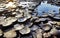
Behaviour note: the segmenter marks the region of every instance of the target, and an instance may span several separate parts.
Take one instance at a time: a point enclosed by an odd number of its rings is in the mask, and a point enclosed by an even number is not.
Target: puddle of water
[[[49,4],[48,5],[46,0],[44,3],[42,1],[41,3],[36,9],[37,14],[38,12],[38,16],[40,16],[44,13],[42,12],[47,13],[53,13],[54,14],[59,13],[59,9],[60,7],[58,6],[53,5]]]

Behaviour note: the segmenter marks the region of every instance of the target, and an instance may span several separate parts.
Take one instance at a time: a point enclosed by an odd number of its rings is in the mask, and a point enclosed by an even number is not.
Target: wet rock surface
[[[20,2],[19,4],[18,1],[15,0],[7,0],[3,3],[3,1],[1,0],[2,1],[2,3],[0,4],[0,38],[60,38],[60,14],[58,13],[58,14],[54,14],[54,12],[52,12],[52,10],[49,10],[48,13],[44,13],[44,10],[43,12],[42,15],[40,14],[42,16],[38,16],[38,12],[36,12],[35,8],[36,8],[37,4],[38,4],[37,2],[26,2],[26,1],[25,2]],[[40,13],[40,12],[39,12]],[[50,13],[51,12],[51,13]]]

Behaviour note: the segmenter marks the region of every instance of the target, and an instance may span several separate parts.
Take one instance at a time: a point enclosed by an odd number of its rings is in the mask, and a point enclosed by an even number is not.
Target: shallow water
[[[38,16],[42,15],[44,11],[44,13],[52,13],[53,11],[53,14],[59,13],[59,9],[60,7],[58,6],[53,5],[49,4],[47,4],[46,0],[45,3],[41,2],[41,3],[36,9],[37,14],[38,12]]]

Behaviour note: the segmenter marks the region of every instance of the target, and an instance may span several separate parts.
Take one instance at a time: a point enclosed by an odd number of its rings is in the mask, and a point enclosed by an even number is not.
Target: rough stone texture
[[[16,37],[16,32],[12,30],[11,30],[9,31],[8,31],[4,33],[4,37]]]
[[[30,29],[31,28],[25,27],[19,31],[21,34],[26,34],[30,33]]]
[[[1,4],[0,4],[0,38],[58,38],[59,37],[60,38],[59,34],[60,35],[60,14],[56,14],[54,15],[54,12],[52,12],[52,10],[48,11],[49,14],[46,14],[44,13],[42,16],[38,16],[36,10],[35,9],[38,6],[37,4],[38,4],[38,3],[40,0],[34,0],[35,2],[21,2],[19,3],[19,1],[18,0],[17,1],[16,0],[7,0],[3,3],[3,1],[2,0],[0,0],[0,2]],[[27,1],[27,0],[21,0],[21,1]],[[28,0],[28,1],[33,1],[33,0]],[[59,36],[57,37],[57,36]],[[51,12],[51,13],[50,13]]]

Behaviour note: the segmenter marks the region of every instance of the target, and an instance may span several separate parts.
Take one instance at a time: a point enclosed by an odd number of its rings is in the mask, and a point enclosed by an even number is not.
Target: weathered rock
[[[42,21],[42,22],[47,20],[47,18],[41,18],[38,20]]]
[[[60,35],[60,21],[59,22],[57,20],[59,20],[60,19],[60,14],[54,14],[53,10],[51,10],[46,13],[44,11],[42,13],[40,13],[40,10],[38,14],[36,11],[33,10],[35,9],[36,3],[30,1],[30,2],[26,2],[27,0],[25,0],[25,2],[20,2],[21,0],[6,0],[6,1],[5,0],[0,0],[0,2],[1,4],[0,4],[0,26],[1,28],[0,28],[0,35],[3,38],[3,37],[6,37],[6,38],[14,38],[15,36],[16,38],[47,38],[50,37],[52,35],[55,38],[54,35]],[[1,1],[5,1],[1,3]],[[13,30],[11,30],[13,28]],[[32,0],[32,1],[34,1]],[[44,13],[42,14],[42,13]],[[57,28],[59,28],[57,29]],[[28,0],[29,1],[29,0]],[[18,2],[19,2],[19,3]],[[20,5],[20,6],[19,6]],[[41,11],[42,11],[42,10]],[[40,14],[39,13],[40,13]],[[38,16],[39,15],[39,16]],[[55,20],[56,20],[56,21]],[[17,33],[16,32],[17,32]],[[17,36],[17,37],[16,37]]]
[[[11,38],[16,37],[17,34],[16,33],[14,30],[9,30],[11,31],[4,32],[4,36],[2,37],[7,37]]]
[[[24,25],[22,24],[18,24],[14,25],[14,27],[15,30],[20,30],[24,28]]]
[[[34,20],[38,19],[38,17],[32,16],[32,19],[31,17],[30,21],[34,21]]]
[[[36,31],[39,27],[37,25],[33,25],[31,28],[32,31]]]
[[[26,27],[25,27],[19,31],[20,33],[24,35],[25,34],[31,33],[30,32],[30,28]]]
[[[24,22],[28,19],[24,17],[20,18],[19,17],[18,22]]]
[[[1,25],[5,26],[8,26],[17,20],[17,18],[13,17],[7,17],[9,18],[5,19],[5,22]]]
[[[48,17],[48,14],[44,14],[40,17]]]
[[[56,14],[53,18],[59,20],[60,20],[60,14]]]
[[[6,4],[6,8],[16,8],[16,4],[15,6],[14,2],[8,2],[10,3]]]
[[[54,14],[53,13],[49,13],[48,16],[53,17],[54,17]]]
[[[41,29],[37,29],[36,32],[36,37],[39,38],[43,38],[42,35],[42,30]]]
[[[56,35],[57,31],[56,27],[55,29],[54,27],[52,30],[51,28],[50,34],[52,35]]]
[[[51,30],[51,26],[47,24],[45,26],[44,24],[41,28],[45,31],[47,31]]]
[[[0,36],[4,35],[3,34],[3,32],[0,28]]]
[[[30,22],[27,21],[25,25],[26,27],[30,27],[33,26],[33,22],[29,21]]]
[[[32,34],[33,38],[36,38],[36,32],[32,32]]]
[[[34,21],[36,22],[40,22],[41,20],[39,18]]]
[[[6,10],[5,5],[6,4],[0,4],[0,12],[2,12]]]
[[[18,18],[23,17],[23,14],[18,13],[18,15],[17,13],[15,17]]]
[[[5,8],[0,8],[0,12],[6,11],[5,10]]]
[[[51,36],[51,34],[49,33],[43,33],[44,38],[47,38]]]
[[[7,18],[2,16],[0,18],[0,24],[3,24],[5,22],[5,18]]]
[[[54,25],[56,29],[60,29],[60,22],[55,21],[56,23],[56,25]]]
[[[13,38],[11,37],[5,37],[8,38]]]
[[[48,24],[51,25],[54,24],[52,25],[58,24],[54,21],[48,21],[47,25]]]
[[[57,38],[58,37],[54,35],[53,38]]]
[[[59,24],[60,26],[60,22],[56,22],[58,26]]]
[[[28,19],[31,18],[31,15],[29,14],[26,16],[24,16]]]

